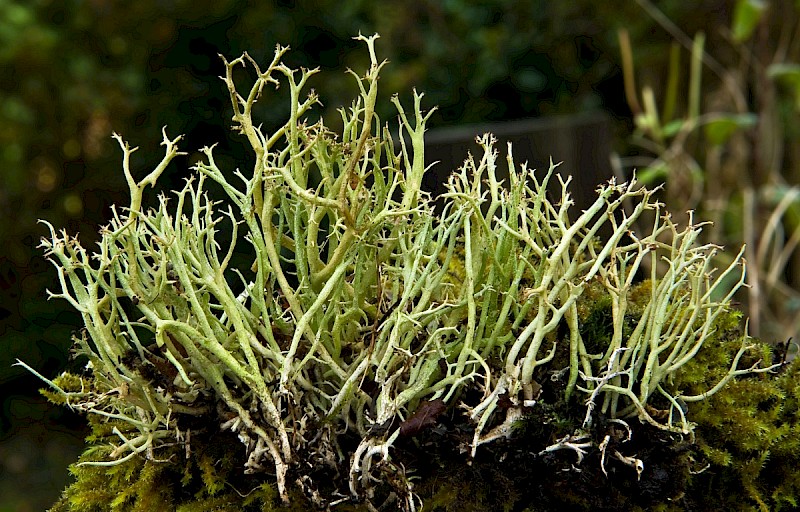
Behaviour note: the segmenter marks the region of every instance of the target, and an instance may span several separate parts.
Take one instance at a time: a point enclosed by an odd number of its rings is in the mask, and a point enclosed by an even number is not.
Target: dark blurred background
[[[201,147],[219,142],[215,156],[223,169],[246,159],[243,144],[229,133],[230,107],[222,82],[220,53],[231,60],[246,50],[259,62],[268,62],[277,43],[293,48],[286,58],[288,65],[322,68],[312,82],[324,105],[319,112],[333,128],[340,119],[335,109],[354,99],[354,80],[344,69],[365,70],[367,54],[353,35],[379,33],[378,54],[391,62],[381,77],[380,118],[392,124],[395,114],[388,100],[396,91],[407,105],[413,88],[425,92],[425,105],[440,107],[430,120],[429,156],[445,174],[465,158],[473,137],[488,129],[499,135],[501,152],[513,140],[516,159],[541,169],[550,157],[565,161],[561,172],[576,176],[579,197],[590,193],[599,182],[642,168],[644,180],[674,182],[665,200],[680,200],[675,209],[697,208],[725,221],[715,240],[737,245],[760,232],[747,215],[776,216],[779,229],[762,254],[766,266],[783,263],[777,277],[760,288],[762,300],[774,285],[778,297],[757,307],[765,338],[785,338],[795,333],[798,302],[792,261],[800,209],[796,201],[798,113],[800,81],[796,11],[792,2],[700,0],[689,8],[683,1],[565,2],[490,0],[427,0],[400,4],[360,0],[249,2],[226,0],[137,0],[0,0],[0,405],[0,512],[44,510],[68,482],[67,467],[82,450],[83,420],[66,410],[47,405],[36,391],[43,384],[13,362],[19,358],[49,378],[75,363],[68,360],[71,333],[81,327],[80,317],[63,301],[46,301],[46,288],[56,288],[55,271],[37,247],[46,229],[36,221],[41,218],[80,237],[85,247],[91,247],[112,203],[127,203],[119,146],[109,136],[116,131],[141,150],[134,154],[133,172],[142,177],[161,157],[161,127],[171,136],[187,134],[181,148],[190,154],[177,160],[159,183],[164,189],[184,180]],[[283,88],[263,100],[258,114],[267,129],[280,123],[288,109]],[[724,133],[698,130],[700,115],[720,113],[733,116]],[[699,75],[691,75],[691,46],[697,33],[706,34]],[[701,93],[700,112],[686,98],[694,84]],[[702,195],[721,186],[728,189],[712,205]],[[710,169],[727,168],[728,182],[710,179]],[[771,160],[761,154],[767,129]],[[626,66],[622,57],[626,48],[633,51]],[[434,191],[442,176],[430,180]]]

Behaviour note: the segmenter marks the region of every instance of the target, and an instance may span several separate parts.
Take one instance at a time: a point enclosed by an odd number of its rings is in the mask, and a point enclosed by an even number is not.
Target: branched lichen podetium
[[[360,93],[349,109],[342,109],[343,132],[335,136],[321,122],[310,124],[305,120],[318,97],[302,93],[314,70],[292,70],[281,62],[286,49],[278,46],[274,58],[264,70],[248,54],[225,64],[235,129],[245,137],[256,158],[249,172],[219,169],[211,147],[185,186],[171,197],[162,193],[156,209],[143,208],[143,195],[178,153],[179,138],[164,137],[165,157],[155,170],[137,182],[130,167],[133,150],[117,135],[131,197],[129,208],[115,211],[95,254],[89,255],[75,238],[51,228],[43,244],[57,269],[61,291],[52,295],[66,300],[82,314],[86,329],[76,340],[78,351],[89,359],[93,385],[79,392],[65,391],[48,381],[70,406],[131,426],[118,437],[109,458],[86,463],[109,466],[139,455],[159,461],[159,447],[191,442],[180,418],[194,416],[237,434],[246,451],[246,470],[274,472],[278,493],[286,500],[288,482],[296,481],[313,490],[307,460],[343,467],[349,494],[371,501],[376,481],[390,485],[405,510],[417,508],[413,489],[390,455],[402,422],[422,404],[460,405],[473,427],[471,455],[483,444],[512,434],[515,420],[537,410],[537,373],[552,363],[558,349],[567,354],[568,367],[551,369],[566,379],[563,401],[582,393],[588,398],[585,425],[541,452],[572,449],[580,455],[593,444],[583,431],[598,413],[622,424],[635,417],[668,431],[690,433],[683,403],[706,398],[736,375],[768,368],[737,368],[739,357],[749,348],[747,336],[724,380],[700,396],[682,396],[667,386],[670,376],[700,351],[741,280],[719,297],[722,282],[741,265],[741,253],[716,277],[710,259],[720,248],[695,244],[701,225],[678,229],[647,188],[612,181],[598,188],[598,199],[572,220],[568,183],[551,168],[542,176],[516,163],[508,146],[508,183],[498,181],[495,141],[489,134],[477,139],[484,153],[451,175],[440,214],[420,187],[425,168],[423,95],[415,93],[410,113],[393,97],[400,123],[395,138],[375,113],[380,69],[374,47],[377,36],[359,37],[368,47],[371,65],[363,77],[352,72]],[[580,333],[578,303],[587,286],[600,283],[611,299],[613,331],[609,344],[592,353]],[[268,87],[289,87],[291,110],[288,120],[273,133],[264,132],[252,118],[254,106]],[[649,300],[632,331],[624,326],[631,288],[644,271],[653,283]],[[253,249],[250,266],[230,268],[237,241],[243,237]],[[242,95],[233,79],[237,67],[251,68],[257,78]],[[671,403],[667,417],[653,418],[648,405],[654,395]],[[206,180],[217,182],[228,196],[221,204],[206,197]],[[214,237],[220,228],[231,231],[231,245],[222,249]],[[556,176],[561,195],[551,202],[545,191]],[[645,218],[652,219],[649,232],[634,233],[631,226]],[[622,461],[639,469],[642,461],[628,456]],[[357,446],[340,442],[354,437]]]

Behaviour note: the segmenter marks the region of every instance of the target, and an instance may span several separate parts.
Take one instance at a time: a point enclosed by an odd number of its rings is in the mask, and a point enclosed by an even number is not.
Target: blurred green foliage
[[[731,247],[746,246],[748,288],[737,296],[747,314],[752,334],[772,343],[800,335],[800,258],[796,250],[800,244],[800,52],[800,40],[796,36],[800,27],[800,3],[786,1],[766,2],[743,0],[731,1],[732,15],[726,23],[693,33],[673,24],[650,0],[637,0],[674,38],[667,69],[660,68],[662,79],[653,81],[653,71],[628,58],[624,60],[625,93],[634,115],[636,128],[632,139],[640,149],[634,158],[620,159],[624,172],[637,167],[640,180],[651,185],[666,183],[664,201],[675,216],[684,216],[686,211],[698,211],[698,218],[713,222],[704,231],[706,241]],[[624,56],[639,54],[639,41],[619,33]]]

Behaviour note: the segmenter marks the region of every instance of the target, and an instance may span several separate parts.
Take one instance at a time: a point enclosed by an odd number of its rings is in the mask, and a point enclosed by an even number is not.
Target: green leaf
[[[711,145],[719,145],[724,143],[738,130],[754,126],[758,120],[758,116],[752,113],[744,113],[746,114],[724,115],[716,118],[705,125],[704,127],[706,139]]]
[[[662,163],[657,165],[648,167],[637,172],[636,176],[639,181],[647,185],[659,184],[665,182],[670,170],[667,165]]]
[[[737,0],[734,11],[732,31],[734,39],[739,42],[747,41],[750,37],[766,11],[766,4],[760,0]]]
[[[662,134],[666,137],[671,137],[675,135],[680,132],[686,122],[684,119],[676,119],[664,125],[662,129]]]
[[[792,63],[778,63],[769,66],[767,69],[767,75],[774,80],[789,85],[796,86],[800,86],[800,64]]]
[[[779,63],[771,65],[767,69],[767,75],[778,83],[789,89],[795,100],[795,108],[800,111],[800,64],[792,63]]]

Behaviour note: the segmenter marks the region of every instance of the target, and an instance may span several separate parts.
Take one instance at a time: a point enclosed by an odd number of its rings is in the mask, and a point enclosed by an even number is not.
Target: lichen
[[[310,507],[375,510],[379,505],[414,511],[427,499],[435,509],[450,495],[471,489],[465,510],[530,507],[530,488],[545,483],[535,500],[545,509],[561,502],[602,509],[614,501],[645,509],[679,497],[689,483],[688,453],[678,441],[697,430],[687,411],[725,389],[737,377],[771,371],[770,364],[748,364],[757,345],[744,333],[725,345],[725,355],[708,356],[716,365],[699,380],[676,384],[690,363],[720,347],[720,323],[730,317],[730,299],[744,281],[740,251],[726,268],[713,269],[718,246],[697,244],[702,225],[675,226],[652,191],[631,182],[603,184],[589,208],[575,214],[568,184],[552,164],[544,174],[516,164],[508,147],[506,184],[498,180],[496,141],[489,133],[477,139],[482,151],[450,176],[440,212],[423,190],[425,114],[418,93],[408,114],[396,96],[399,130],[395,138],[375,114],[380,69],[373,37],[362,37],[372,62],[364,76],[354,75],[360,94],[350,108],[341,111],[344,128],[339,135],[307,119],[318,96],[302,92],[315,70],[292,70],[281,62],[287,49],[280,46],[265,69],[246,55],[225,64],[235,129],[245,137],[255,157],[252,171],[221,170],[209,147],[184,187],[146,209],[143,196],[178,154],[180,138],[164,137],[165,159],[142,179],[133,178],[132,148],[117,135],[131,198],[127,209],[114,209],[95,254],[53,226],[43,245],[56,269],[61,290],[51,296],[67,300],[83,316],[84,329],[75,339],[75,353],[88,361],[86,373],[47,380],[51,400],[86,412],[93,427],[87,450],[73,469],[77,479],[54,510],[260,510]],[[251,116],[267,86],[288,86],[292,112],[285,124],[268,133]],[[242,93],[233,75],[241,65],[256,78]],[[233,266],[239,239],[251,247],[246,264]],[[217,183],[227,197],[219,202],[205,192],[208,179]],[[588,466],[594,469],[581,485],[573,475]],[[224,250],[216,237],[223,228],[231,233]],[[436,488],[437,471],[442,468],[446,484]]]

